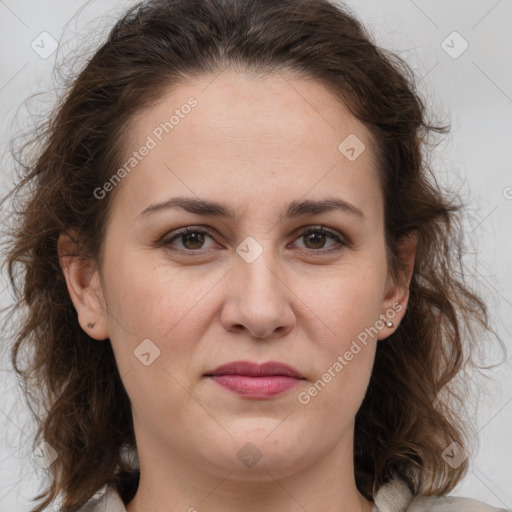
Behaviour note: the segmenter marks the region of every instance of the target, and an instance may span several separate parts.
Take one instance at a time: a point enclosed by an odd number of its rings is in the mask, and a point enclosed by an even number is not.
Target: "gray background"
[[[472,254],[465,258],[473,274],[479,276],[480,288],[491,308],[493,324],[507,345],[510,355],[512,347],[512,227],[512,169],[510,156],[512,125],[512,71],[511,58],[512,0],[387,0],[350,0],[349,4],[371,30],[379,44],[397,52],[406,59],[421,79],[420,88],[432,109],[451,122],[452,130],[435,152],[434,161],[441,181],[458,189],[472,203],[465,220]],[[11,181],[11,160],[7,151],[9,138],[26,127],[27,107],[21,105],[32,94],[53,89],[52,71],[56,58],[59,63],[77,49],[79,53],[102,38],[119,13],[134,2],[123,1],[37,0],[0,0],[0,123],[1,163],[0,183],[2,195]],[[512,508],[512,363],[510,356],[505,364],[489,372],[490,380],[475,387],[474,392],[479,401],[474,413],[477,433],[475,440],[478,449],[470,454],[471,472],[452,494],[476,498],[498,507]],[[29,511],[29,499],[36,494],[43,477],[29,461],[30,436],[33,428],[10,368],[7,342],[3,335],[0,350],[0,512]],[[28,105],[33,115],[51,106],[52,95],[34,98]],[[490,337],[481,343],[493,347],[486,362],[497,362],[499,353]],[[0,303],[5,306],[11,299],[2,275]],[[48,57],[42,53],[51,49],[51,41],[44,31],[59,43],[58,50]],[[465,52],[459,55],[465,44],[469,45]]]

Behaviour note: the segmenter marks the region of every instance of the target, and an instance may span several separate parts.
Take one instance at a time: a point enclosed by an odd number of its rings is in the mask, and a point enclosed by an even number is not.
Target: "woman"
[[[15,268],[21,267],[25,283],[18,290],[19,305],[27,310],[11,356],[32,401],[46,406],[34,444],[52,480],[35,512],[62,496],[63,511],[245,510],[387,512],[498,510],[474,500],[446,496],[466,473],[468,436],[458,412],[455,379],[468,363],[476,331],[488,327],[486,304],[462,281],[457,255],[457,204],[448,200],[431,179],[422,152],[428,133],[446,130],[429,123],[406,64],[376,47],[354,16],[326,0],[152,0],[134,7],[114,26],[106,42],[84,67],[46,127],[45,143],[15,192],[30,190],[11,241],[8,264],[15,287]],[[18,367],[19,352],[26,344],[35,351],[27,369]]]

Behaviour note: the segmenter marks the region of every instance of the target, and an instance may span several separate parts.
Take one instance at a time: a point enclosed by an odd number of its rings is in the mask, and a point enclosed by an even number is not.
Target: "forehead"
[[[257,198],[262,206],[265,201],[278,201],[286,194],[297,198],[338,191],[347,201],[369,205],[378,203],[379,188],[374,162],[371,136],[367,129],[329,89],[315,81],[289,75],[246,76],[232,71],[223,71],[220,75],[184,80],[164,94],[159,102],[136,117],[129,125],[126,158],[150,139],[152,148],[129,175],[131,203],[140,208],[150,201],[164,200],[180,192],[205,198],[225,196],[226,190],[237,191],[231,203],[242,208]]]
[[[287,150],[280,142],[284,141],[292,145],[311,141],[318,149],[329,148],[331,153],[336,150],[343,135],[359,134],[361,138],[367,138],[369,134],[364,126],[325,85],[311,79],[288,74],[275,74],[262,76],[251,74],[240,74],[234,71],[225,70],[217,76],[205,76],[200,79],[188,79],[180,82],[166,93],[156,105],[142,113],[135,121],[134,132],[140,138],[162,123],[171,120],[175,151],[201,141],[211,146],[221,143],[235,147],[240,141],[245,151],[251,150],[251,140],[255,149],[264,141],[268,150],[275,140],[276,154],[282,154]],[[187,103],[192,96],[197,104],[192,110],[187,107]],[[171,134],[164,130],[163,136]]]

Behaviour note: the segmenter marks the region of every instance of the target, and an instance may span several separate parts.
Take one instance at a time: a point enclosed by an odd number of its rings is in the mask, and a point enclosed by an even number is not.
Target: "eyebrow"
[[[175,197],[166,201],[151,205],[138,215],[137,219],[145,217],[150,214],[169,209],[179,209],[194,214],[205,216],[218,217],[232,219],[236,219],[236,213],[229,205],[222,203],[191,197]],[[360,209],[348,202],[340,198],[325,198],[327,199],[314,201],[315,200],[293,201],[284,209],[284,218],[294,218],[305,215],[311,215],[323,213],[331,211],[341,211],[352,214],[362,219],[365,217],[363,213]]]

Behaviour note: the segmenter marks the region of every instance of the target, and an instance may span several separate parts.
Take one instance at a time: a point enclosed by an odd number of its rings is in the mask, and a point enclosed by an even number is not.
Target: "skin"
[[[59,244],[62,266],[81,327],[95,340],[110,339],[122,379],[131,401],[141,472],[139,489],[127,508],[128,512],[215,511],[369,511],[373,504],[358,493],[354,478],[353,455],[354,420],[369,383],[376,345],[395,331],[406,309],[416,241],[404,243],[400,256],[408,267],[397,283],[388,274],[385,254],[383,204],[369,132],[322,84],[289,75],[257,77],[226,70],[218,76],[184,81],[166,93],[158,104],[134,118],[129,130],[127,158],[146,141],[148,135],[193,95],[199,104],[117,185],[106,234],[103,268],[89,261],[65,256],[71,242],[62,234]],[[297,368],[305,378],[296,387],[272,398],[248,399],[228,391],[203,375],[209,370],[233,360],[280,361]],[[390,310],[395,305],[394,327],[384,326],[307,405],[299,403],[298,394],[307,390],[348,350],[358,335]],[[236,219],[208,217],[177,210],[166,210],[138,216],[150,205],[181,195],[228,203],[236,213]],[[288,219],[281,218],[283,207],[293,200],[320,200],[329,197],[341,198],[362,210],[364,218],[340,210]],[[180,237],[163,247],[154,242],[184,226],[212,229],[202,243]],[[315,224],[331,228],[353,244],[343,247],[327,235],[323,244],[300,233]],[[367,148],[355,161],[349,161],[337,148],[349,134],[356,134]],[[253,237],[264,252],[250,264],[235,251],[246,237]],[[133,352],[147,338],[159,348],[161,354],[146,367]],[[253,467],[245,467],[236,453],[250,441],[262,456]]]

